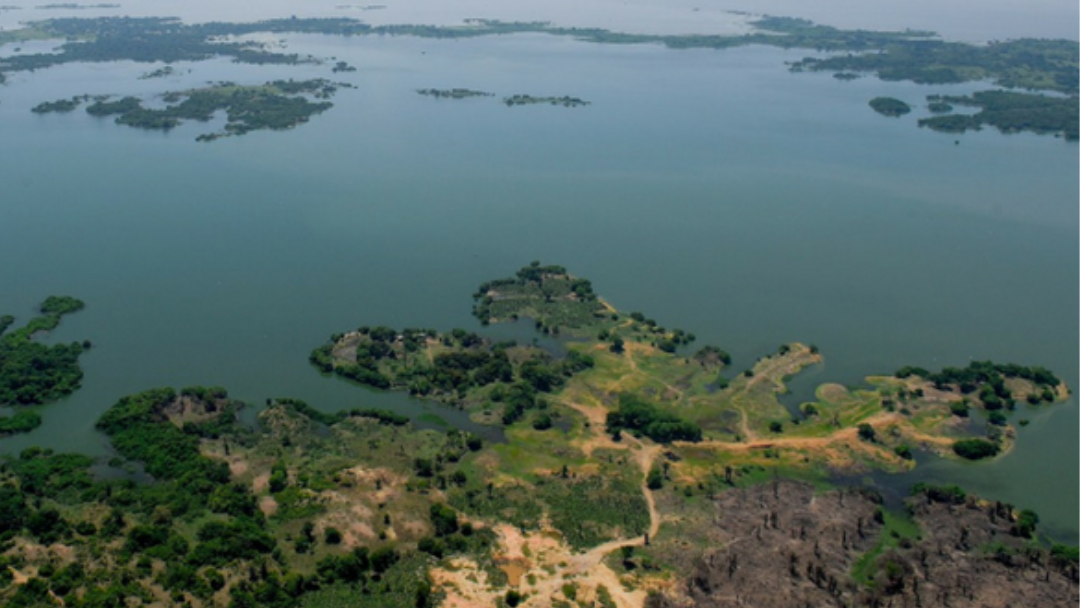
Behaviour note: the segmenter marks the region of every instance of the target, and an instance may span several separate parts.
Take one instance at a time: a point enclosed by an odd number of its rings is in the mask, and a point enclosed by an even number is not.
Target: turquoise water
[[[251,404],[276,396],[296,396],[324,409],[375,405],[418,414],[426,409],[458,425],[464,417],[396,395],[371,392],[319,376],[306,363],[307,353],[332,333],[363,324],[477,328],[469,313],[474,286],[535,259],[566,265],[621,309],[645,311],[666,326],[680,326],[732,352],[738,367],[792,339],[818,344],[827,360],[812,380],[858,383],[864,375],[912,364],[935,367],[986,358],[1046,365],[1078,387],[1078,147],[1052,138],[982,132],[955,137],[915,128],[921,110],[899,120],[880,117],[865,105],[875,95],[892,95],[917,104],[929,93],[965,92],[977,87],[926,87],[864,79],[844,84],[824,74],[789,74],[783,63],[806,55],[767,48],[678,52],[651,46],[610,47],[534,35],[459,41],[289,37],[290,50],[348,60],[359,72],[331,76],[329,66],[255,67],[213,62],[179,66],[177,77],[138,81],[148,65],[69,66],[17,76],[0,91],[3,149],[0,165],[0,310],[26,318],[45,295],[67,292],[89,303],[49,339],[92,339],[83,390],[44,410],[45,426],[30,435],[0,440],[3,452],[34,445],[102,453],[106,446],[92,422],[120,396],[159,385],[220,384]],[[295,130],[196,144],[214,125],[187,125],[166,135],[125,128],[83,114],[36,116],[28,109],[39,102],[83,93],[152,94],[226,78],[247,83],[317,75],[357,84],[337,95],[333,109]],[[977,492],[1038,510],[1048,531],[1076,542],[1080,469],[1076,458],[1080,420],[1076,400],[1022,415],[1032,419],[1012,453],[991,464],[925,463],[918,475],[954,480]],[[585,108],[504,107],[495,99],[440,101],[414,94],[427,87],[466,87],[506,94],[573,95],[593,102]]]

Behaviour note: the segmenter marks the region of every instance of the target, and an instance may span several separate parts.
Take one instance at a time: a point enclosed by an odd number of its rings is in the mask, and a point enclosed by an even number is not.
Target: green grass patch
[[[871,586],[877,570],[877,560],[885,551],[899,547],[904,540],[913,542],[919,540],[921,535],[921,528],[906,514],[895,513],[888,510],[882,509],[883,525],[878,541],[875,546],[860,556],[852,567],[851,576],[860,585]]]

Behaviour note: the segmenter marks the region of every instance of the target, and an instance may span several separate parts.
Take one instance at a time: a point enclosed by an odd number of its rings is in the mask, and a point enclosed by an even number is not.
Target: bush
[[[953,445],[953,451],[964,459],[975,460],[996,456],[1000,451],[1000,447],[994,443],[983,439],[969,439],[956,441]]]
[[[324,534],[324,540],[327,545],[337,545],[341,543],[342,539],[342,533],[337,529],[333,527],[326,527]]]
[[[953,415],[964,418],[969,417],[969,407],[966,399],[958,402],[953,402],[949,404],[950,410]]]
[[[652,490],[658,490],[662,488],[663,484],[663,478],[659,469],[653,467],[650,471],[647,477],[647,487]]]
[[[865,423],[860,423],[858,426],[858,436],[862,441],[875,442],[876,440],[876,432],[872,425]]]
[[[678,440],[696,442],[702,439],[702,431],[698,425],[681,419],[673,414],[663,412],[653,405],[632,395],[621,395],[618,410],[607,413],[607,429],[611,434],[623,429],[639,431],[657,443],[668,443]]]
[[[966,497],[966,492],[960,487],[956,485],[941,486],[922,483],[918,483],[912,489],[912,494],[922,494],[934,502],[957,504],[964,504]]]

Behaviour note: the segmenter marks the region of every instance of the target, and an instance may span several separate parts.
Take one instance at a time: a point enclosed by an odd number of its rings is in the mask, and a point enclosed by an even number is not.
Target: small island
[[[902,116],[911,112],[911,107],[906,103],[898,99],[887,97],[876,97],[869,102],[870,107],[875,111],[883,116],[896,117]]]
[[[88,95],[83,95],[65,99],[58,100],[51,102],[43,102],[30,109],[34,113],[42,114],[55,113],[69,113],[75,110],[81,105],[92,98]]]
[[[437,99],[465,99],[479,97],[494,97],[492,93],[464,88],[442,89],[430,89],[420,89],[416,92],[421,95],[433,97]]]
[[[568,108],[585,106],[590,105],[590,102],[574,97],[566,96],[557,97],[545,96],[536,96],[524,94],[516,94],[503,99],[503,103],[508,107],[531,105],[548,105],[559,106]]]
[[[145,80],[159,78],[165,78],[175,74],[175,70],[171,65],[167,65],[143,74],[138,78],[141,80]]]

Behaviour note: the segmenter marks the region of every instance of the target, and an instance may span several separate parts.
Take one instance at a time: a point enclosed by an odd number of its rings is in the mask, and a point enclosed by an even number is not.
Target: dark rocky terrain
[[[810,485],[782,481],[748,489],[727,491],[716,499],[717,517],[710,536],[718,541],[699,558],[690,576],[665,595],[649,598],[651,608],[785,607],[860,606],[907,608],[951,607],[1077,606],[1079,600],[1076,558],[1057,553],[1022,536],[1013,507],[968,496],[923,492],[908,499],[908,507],[919,531],[916,537],[893,536],[880,513],[880,499],[873,491],[843,490],[818,495]],[[862,582],[852,576],[868,550],[872,557],[862,562]]]

